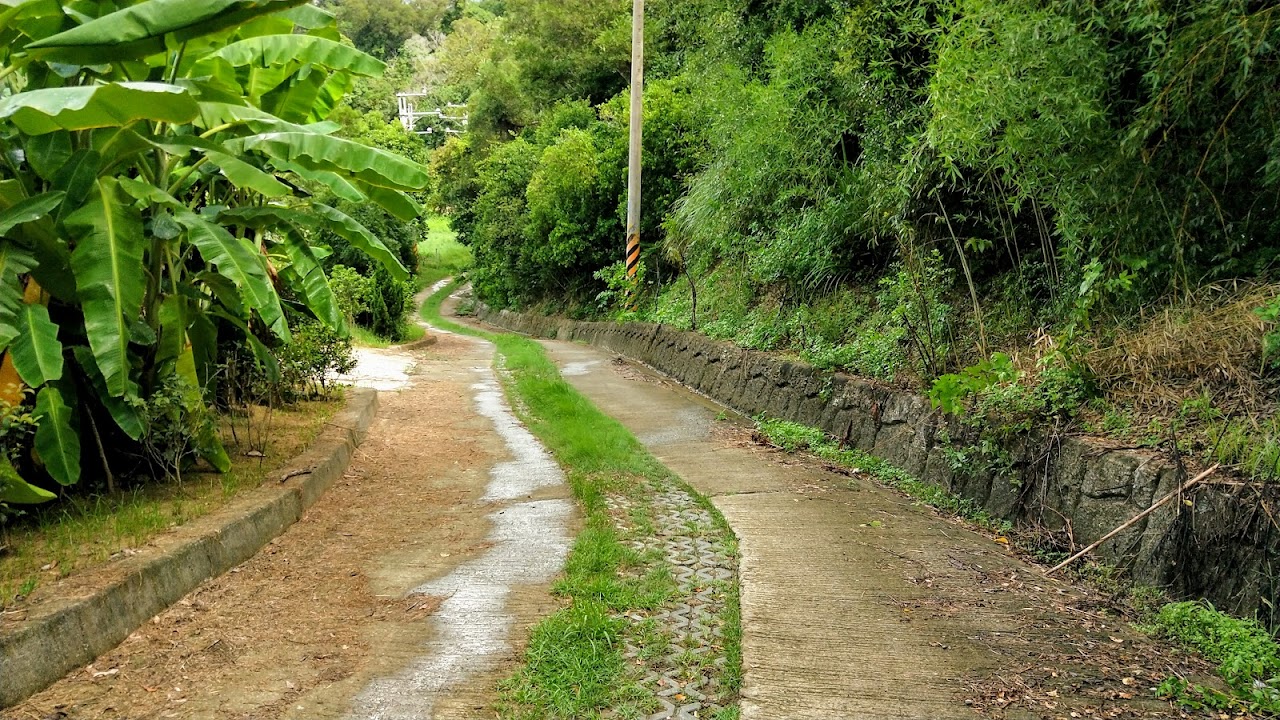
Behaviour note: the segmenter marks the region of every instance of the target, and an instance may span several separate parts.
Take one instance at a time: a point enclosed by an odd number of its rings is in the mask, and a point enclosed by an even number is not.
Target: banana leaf
[[[296,163],[313,170],[343,171],[368,184],[398,190],[414,191],[423,189],[429,180],[426,168],[400,156],[355,142],[336,137],[303,132],[273,132],[230,140],[226,143],[228,147],[237,150],[257,150],[272,158]]]
[[[76,27],[26,45],[28,52],[34,51],[42,59],[82,65],[143,58],[166,51],[166,37],[177,44],[241,24],[260,16],[303,4],[304,0],[146,0],[89,21]]]
[[[335,196],[346,201],[356,203],[365,203],[368,198],[361,190],[342,176],[332,172],[320,170],[312,170],[295,163],[276,160],[271,163],[281,170],[292,172],[305,181],[315,186],[321,186],[328,189]]]
[[[138,404],[136,387],[131,387],[123,397],[116,397],[107,391],[105,381],[90,349],[84,346],[75,346],[72,351],[74,356],[94,390],[98,398],[106,408],[119,428],[129,437],[139,442],[146,433],[146,422]]]
[[[143,267],[143,227],[140,213],[121,193],[118,182],[110,178],[99,179],[88,203],[65,219],[67,226],[81,233],[71,257],[71,264],[85,317],[85,328],[97,364],[103,375],[108,393],[117,397],[125,395],[130,388],[129,325],[139,316],[145,290],[145,279],[141,271]]]
[[[70,272],[70,251],[64,239],[56,233],[56,228],[51,218],[45,216],[10,228],[8,234],[17,240],[16,244],[11,241],[0,242],[0,312],[9,307],[11,312],[16,312],[16,304],[6,306],[6,294],[16,281],[10,273],[30,272],[44,289],[62,300],[75,301],[76,295],[75,284]],[[20,183],[16,180],[0,180],[0,208],[13,208],[27,199]],[[19,251],[22,255],[24,266],[22,270],[13,270],[5,258],[14,258]],[[22,290],[18,288],[15,292],[19,298]],[[62,205],[65,211],[66,203],[65,199]]]
[[[36,504],[55,499],[56,495],[39,487],[32,485],[19,476],[7,454],[0,453],[0,502],[13,505],[24,504]]]
[[[72,485],[78,481],[81,471],[80,460],[81,450],[78,432],[79,421],[73,400],[69,406],[59,388],[49,385],[39,391],[34,414],[38,422],[34,440],[34,448],[45,466],[46,471],[61,485]]]
[[[399,219],[405,222],[411,222],[418,219],[423,211],[422,206],[411,197],[399,191],[373,186],[369,186],[363,189],[372,200]]]
[[[395,254],[391,252],[381,240],[361,224],[344,213],[332,207],[318,203],[313,203],[310,209],[327,222],[323,226],[344,239],[353,246],[363,251],[386,268],[395,279],[404,281],[408,276],[408,272]]]
[[[51,180],[56,172],[70,157],[72,153],[71,136],[66,132],[56,132],[36,136],[29,139],[25,144],[23,149],[27,163],[41,179]]]
[[[18,315],[18,333],[8,349],[19,376],[28,387],[38,388],[61,378],[63,373],[63,347],[58,338],[58,326],[51,321],[47,307],[39,303],[23,305]]]
[[[283,82],[261,98],[261,106],[286,121],[305,122],[313,118],[319,93],[328,79],[328,75],[317,66],[303,65],[297,72],[287,78],[287,82]]]
[[[207,58],[221,58],[234,66],[255,65],[261,67],[283,66],[291,63],[312,64],[334,70],[345,70],[362,76],[381,76],[387,66],[379,60],[353,47],[312,35],[283,34],[254,37],[229,44],[211,54]]]
[[[303,125],[287,122],[259,108],[223,102],[201,101],[199,105],[199,115],[193,123],[206,130],[225,126],[244,125],[255,133],[284,132],[295,132],[319,134],[328,134],[337,131],[342,126],[331,122],[321,122]]]
[[[233,282],[247,297],[269,328],[281,339],[288,341],[291,337],[278,296],[269,279],[262,255],[249,241],[233,236],[222,227],[188,211],[181,211],[176,214],[177,221],[187,229],[189,239],[196,246],[205,262],[215,266],[220,274]]]
[[[0,236],[7,235],[15,226],[35,221],[46,215],[58,206],[66,195],[62,192],[55,191],[40,194],[26,199],[0,212]]]
[[[306,301],[307,307],[329,328],[340,334],[346,335],[345,320],[322,267],[310,248],[302,238],[296,237],[291,233],[284,244],[291,263],[290,269],[297,282],[295,289]]]
[[[181,86],[152,82],[122,82],[109,84],[37,89],[15,94],[0,100],[0,120],[9,119],[26,135],[37,135],[63,130],[80,130],[109,127],[123,127],[142,120],[180,124],[192,121],[200,111],[195,99]]]
[[[195,136],[181,136],[153,139],[153,143],[170,154],[182,157],[193,151],[197,151],[220,169],[222,174],[237,188],[250,189],[267,197],[281,197],[292,194],[293,190],[279,180],[272,174],[228,153],[224,147],[215,141]]]

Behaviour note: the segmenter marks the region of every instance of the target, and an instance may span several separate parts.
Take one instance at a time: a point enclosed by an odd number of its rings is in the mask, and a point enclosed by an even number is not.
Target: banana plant
[[[146,0],[136,3],[0,0],[0,320],[0,400],[15,405],[34,392],[34,456],[52,480],[67,486],[81,479],[83,456],[106,460],[99,421],[109,418],[111,435],[140,443],[149,431],[143,407],[151,392],[176,376],[199,402],[211,379],[218,327],[239,328],[267,364],[266,344],[290,341],[285,306],[292,305],[342,333],[344,320],[317,257],[314,237],[322,226],[364,251],[402,280],[408,272],[376,235],[323,200],[329,196],[377,204],[407,222],[422,210],[411,195],[426,185],[426,169],[400,156],[335,136],[338,126],[326,120],[356,76],[379,75],[384,64],[343,42],[331,15],[300,0]],[[36,502],[53,496],[19,476],[7,457],[0,464],[0,502]],[[215,467],[226,470],[228,458],[215,438],[203,438],[202,454]]]

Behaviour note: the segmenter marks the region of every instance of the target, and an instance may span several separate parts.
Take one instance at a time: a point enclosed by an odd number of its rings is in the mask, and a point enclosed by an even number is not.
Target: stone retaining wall
[[[1005,449],[1013,459],[1012,472],[953,468],[939,439],[941,429],[958,438],[963,430],[934,410],[926,398],[847,375],[822,371],[798,361],[742,348],[695,333],[644,323],[587,322],[493,311],[480,306],[480,317],[494,325],[537,337],[586,342],[642,362],[728,406],[753,417],[760,414],[818,427],[923,478],[971,499],[996,516],[1059,530],[1069,528],[1077,547],[1092,542],[1178,487],[1181,478],[1173,462],[1153,451],[1112,450],[1091,439],[1072,437],[1026,437]],[[1105,545],[1097,554],[1143,582],[1164,587],[1177,596],[1207,598],[1220,608],[1272,621],[1280,618],[1268,605],[1276,600],[1277,582],[1273,562],[1280,545],[1278,494],[1267,487],[1211,485],[1192,491],[1193,504],[1171,503]]]

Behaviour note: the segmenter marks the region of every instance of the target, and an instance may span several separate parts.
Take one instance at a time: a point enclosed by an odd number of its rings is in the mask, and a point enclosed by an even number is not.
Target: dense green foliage
[[[449,10],[450,3],[439,0],[342,0],[339,2],[321,2],[320,6],[330,8],[336,16],[343,35],[351,40],[358,49],[385,60],[397,54],[408,39],[437,26]]]
[[[1277,340],[1274,266],[1280,253],[1279,3],[1238,0],[803,0],[650,2],[647,11],[642,250],[646,278],[634,303],[619,284],[625,187],[627,2],[588,0],[548,3],[531,0],[487,6],[492,16],[473,15],[428,56],[439,71],[431,88],[443,99],[468,102],[470,131],[435,150],[433,200],[476,254],[476,293],[490,304],[583,314],[607,313],[689,327],[754,348],[790,351],[821,367],[924,388],[1004,351],[1027,386],[1068,379],[1038,416],[1069,417],[1125,412],[1137,426],[1178,412],[1178,402],[1208,395],[1223,416],[1249,415],[1246,439],[1228,461],[1280,476],[1274,441],[1250,442],[1271,432],[1255,421],[1273,414]],[[1164,307],[1181,316],[1174,324],[1207,342],[1144,327]],[[1187,432],[1207,455],[1213,446],[1211,422]],[[1225,322],[1220,312],[1245,298],[1254,303]],[[978,397],[972,393],[948,408],[962,411]],[[1154,346],[1162,335],[1185,352]]]
[[[958,277],[988,295],[996,279],[1013,270],[1046,321],[1087,323],[1091,306],[1146,299],[1208,280],[1261,273],[1275,259],[1280,163],[1274,114],[1280,77],[1273,50],[1280,29],[1273,4],[1220,0],[1208,2],[909,0],[764,3],[698,2],[650,6],[650,81],[646,89],[646,239],[686,262],[700,279],[728,263],[753,304],[766,297],[792,304],[878,274],[896,260],[911,272],[934,249]],[[591,275],[617,253],[623,130],[626,4],[581,0],[569,3],[509,2],[487,47],[493,63],[458,83],[472,96],[473,131],[441,160],[440,204],[458,216],[464,239],[495,252],[477,252],[483,298],[503,304],[592,295]],[[544,248],[523,255],[510,246],[516,241]]]
[[[0,14],[0,34],[4,34],[0,126],[0,348],[5,351],[0,384],[7,406],[0,504],[53,498],[44,486],[77,484],[82,475],[108,480],[140,459],[168,475],[196,456],[221,470],[230,464],[208,408],[240,352],[269,383],[323,384],[323,373],[344,365],[345,322],[320,260],[339,251],[400,282],[407,279],[412,256],[383,244],[391,224],[371,229],[335,205],[340,199],[368,220],[415,220],[421,208],[410,195],[426,186],[426,168],[400,155],[344,138],[329,118],[356,77],[381,75],[384,63],[343,43],[331,15],[293,0],[191,4],[149,0],[79,6],[38,2],[13,4]]]

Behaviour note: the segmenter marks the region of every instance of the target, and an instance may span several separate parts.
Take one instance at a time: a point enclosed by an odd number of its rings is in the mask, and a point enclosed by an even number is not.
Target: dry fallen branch
[[[1155,502],[1149,507],[1075,554],[1045,572],[1046,575],[1052,574],[1087,554],[1147,516],[1172,499],[1180,495],[1210,476],[1218,469],[1219,465],[1215,464],[1178,488]]]
[[[311,474],[314,472],[314,466],[310,467],[290,470],[282,474],[279,481],[282,483],[294,477]]]

